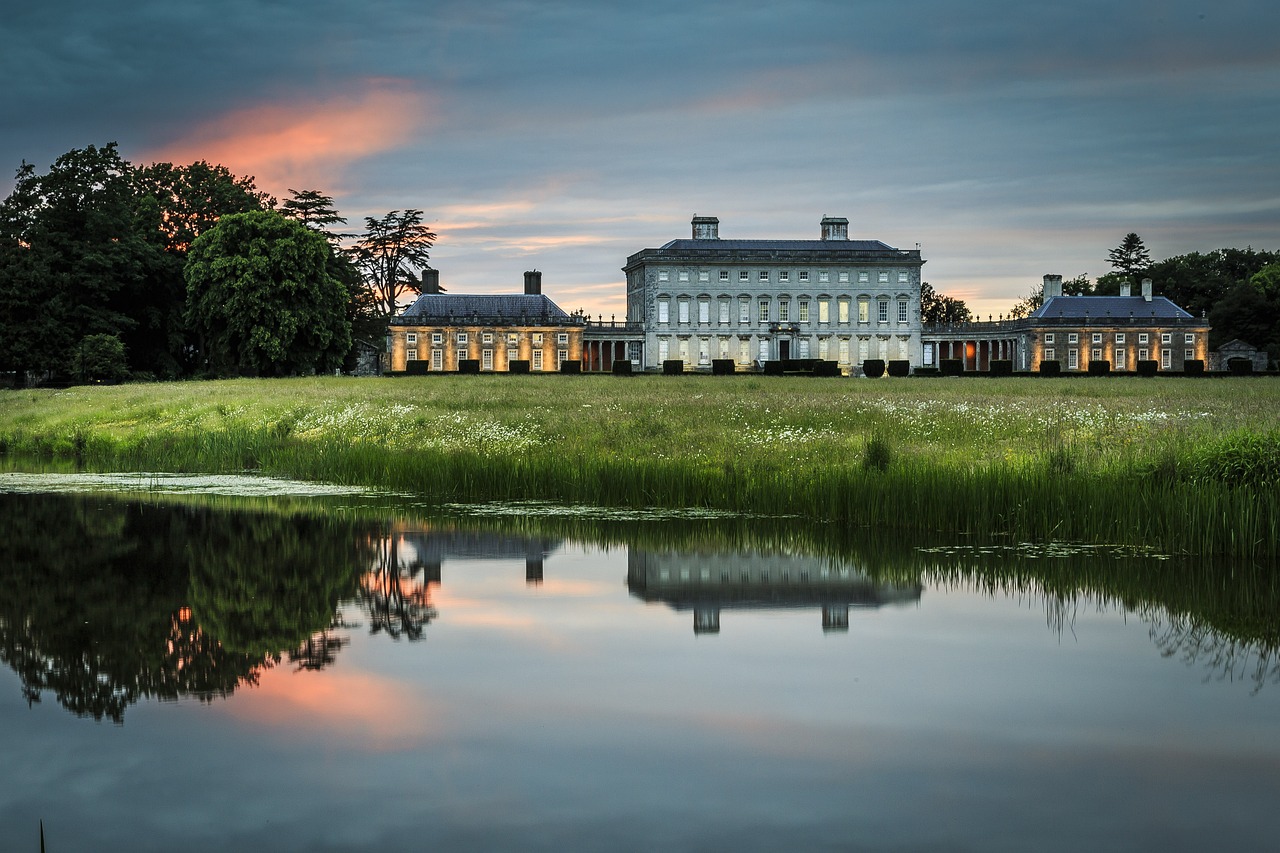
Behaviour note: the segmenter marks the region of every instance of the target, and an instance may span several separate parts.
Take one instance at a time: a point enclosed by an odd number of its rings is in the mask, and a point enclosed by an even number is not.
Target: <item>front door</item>
[[[791,358],[790,346],[791,342],[788,340],[781,340],[779,343],[779,358],[782,360],[787,360]]]

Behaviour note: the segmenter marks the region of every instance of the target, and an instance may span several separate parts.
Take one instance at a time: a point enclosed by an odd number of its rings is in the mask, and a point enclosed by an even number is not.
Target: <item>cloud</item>
[[[147,152],[144,159],[184,163],[206,160],[224,165],[236,174],[255,176],[258,187],[281,197],[290,187],[298,189],[320,187],[331,193],[341,186],[341,176],[349,164],[399,147],[412,140],[428,121],[430,100],[403,81],[388,79],[365,79],[355,94],[313,98],[299,101],[262,103],[223,114],[199,125],[180,138]]]

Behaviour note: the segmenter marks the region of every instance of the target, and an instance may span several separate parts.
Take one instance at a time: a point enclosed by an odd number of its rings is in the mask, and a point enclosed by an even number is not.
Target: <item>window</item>
[[[1102,358],[1102,349],[1099,347],[1094,347],[1091,351],[1091,362],[1101,362]]]
[[[1078,349],[1074,348],[1070,348],[1068,352],[1068,368],[1073,370],[1078,369],[1079,365],[1078,358]]]
[[[440,371],[443,369],[442,362],[442,350],[437,348],[438,349],[432,349],[430,362],[432,371]]]
[[[431,340],[432,344],[441,344],[443,341],[443,333],[437,332],[431,334]]]
[[[869,300],[862,296],[858,301],[858,323],[865,324],[869,322]]]
[[[510,365],[519,358],[517,349],[513,348],[508,348],[506,352],[506,357],[508,368],[509,369]]]
[[[826,298],[822,298],[818,300],[819,318],[819,323],[830,323],[830,300]]]
[[[719,358],[724,359],[729,358],[729,339],[723,337],[719,339],[718,349],[719,353]]]
[[[665,282],[669,280],[669,271],[663,270],[658,271],[658,281]]]
[[[758,317],[759,323],[763,324],[769,322],[770,314],[769,310],[770,306],[770,302],[766,299],[761,299],[758,304]]]
[[[1138,341],[1140,344],[1144,344],[1148,343],[1148,333],[1139,333],[1138,337]]]
[[[770,280],[770,272],[767,270],[760,270],[758,273],[758,280],[762,282],[766,282]]]
[[[1056,350],[1053,348],[1046,348],[1044,351],[1043,361],[1056,361]]]
[[[1068,343],[1078,343],[1078,333],[1068,333]]]
[[[540,348],[532,352],[532,360],[531,369],[534,371],[542,371],[544,366],[543,363],[543,352]]]
[[[864,284],[869,282],[869,273],[864,271],[865,272],[859,272],[858,277],[858,282]]]
[[[456,342],[459,344],[464,344],[468,342],[468,333],[464,332],[457,332],[456,335]]]
[[[806,359],[810,357],[810,342],[808,338],[801,338],[798,342],[798,357],[802,359]]]
[[[1162,333],[1161,338],[1161,344],[1167,344],[1171,343],[1171,333]]]
[[[789,271],[779,271],[778,276],[778,282],[789,282]]]
[[[1115,368],[1118,370],[1123,370],[1127,369],[1126,352],[1125,348],[1121,347],[1117,347],[1114,351],[1114,356]]]
[[[767,339],[761,339],[759,342],[759,360],[763,362],[769,360],[769,343]]]
[[[809,300],[800,300],[798,304],[798,322],[806,325],[809,321]]]
[[[688,324],[690,319],[689,302],[687,299],[682,299],[678,301],[678,315],[680,324]]]
[[[730,272],[727,270],[719,270],[719,282],[730,282]]]
[[[699,282],[710,282],[710,276],[709,271],[699,271],[698,278]]]
[[[1145,348],[1139,348],[1138,353],[1138,361],[1145,361],[1149,360],[1149,349]]]
[[[778,316],[779,322],[790,322],[790,313],[789,309],[790,303],[788,299],[780,299]]]
[[[748,340],[741,340],[739,343],[739,362],[744,365],[750,363],[750,345]]]
[[[850,347],[850,343],[848,339],[841,339],[839,342],[839,362],[846,365],[849,361]]]
[[[1118,344],[1122,344],[1126,342],[1126,334],[1122,332],[1120,333],[1116,333],[1115,338],[1115,342]]]
[[[1170,369],[1171,365],[1171,349],[1165,348],[1161,350],[1161,369]]]
[[[798,281],[801,283],[805,283],[809,282],[809,271],[798,271]]]
[[[417,341],[417,333],[407,333],[406,338],[406,343],[411,346],[416,345]]]
[[[559,370],[564,363],[568,361],[568,350],[564,349],[557,349],[557,370]]]
[[[845,299],[838,299],[838,319],[840,324],[848,324],[850,315],[849,310],[849,300]]]
[[[858,357],[859,363],[865,362],[868,358],[869,341],[865,338],[859,338],[858,347]]]
[[[823,337],[819,339],[818,353],[819,351],[818,359],[827,360],[829,355],[829,338]]]
[[[658,348],[659,362],[664,361],[669,359],[670,351],[669,339],[663,338],[658,341]]]
[[[739,273],[739,282],[749,282],[749,271],[745,270],[741,270]]]
[[[665,299],[659,299],[657,305],[657,319],[658,323],[663,324],[669,323],[669,301]]]
[[[824,271],[820,271],[818,275],[818,281],[821,283],[825,283],[829,282],[829,272]]]
[[[415,348],[410,348],[406,350],[406,357],[407,361],[417,361],[418,357],[418,350]]]
[[[1195,337],[1194,333],[1186,333],[1184,336],[1184,343],[1190,345],[1195,343]]]
[[[517,333],[508,333],[506,337],[507,337],[507,343],[509,347],[513,347],[517,346],[519,337]]]
[[[708,338],[701,338],[699,341],[699,365],[707,365],[710,361],[710,343]]]
[[[898,314],[897,321],[899,325],[905,325],[908,321],[908,302],[905,300],[899,300],[898,307]]]
[[[889,318],[889,301],[886,299],[880,299],[878,302],[878,322],[883,323],[887,323]]]
[[[739,325],[749,325],[750,321],[749,314],[749,299],[741,299],[739,303]]]
[[[719,323],[726,326],[730,321],[730,307],[729,300],[726,298],[719,301]]]
[[[1194,360],[1194,349],[1185,349],[1184,352],[1184,361],[1190,361]]]
[[[679,359],[687,364],[689,361],[689,342],[687,338],[679,340]]]
[[[1045,333],[1045,344],[1051,344],[1055,343],[1055,333]]]
[[[543,342],[543,333],[532,333],[532,344],[536,346],[542,346]]]
[[[678,280],[682,282],[687,282],[691,279],[688,271],[680,271],[678,274]]]
[[[468,355],[468,351],[465,349],[458,349],[456,354],[457,358],[458,367],[461,368],[461,362],[467,359]]]
[[[904,271],[900,271],[898,274],[898,282],[901,284],[907,284],[909,278],[908,273]]]
[[[889,280],[889,274],[886,272],[878,272],[878,282],[882,284],[887,284]]]
[[[1097,344],[1102,343],[1102,333],[1096,332],[1092,334],[1092,343]]]
[[[708,299],[700,299],[698,305],[698,310],[699,324],[705,325],[710,323],[710,303]]]
[[[561,345],[566,345],[569,341],[569,337],[568,333],[559,333],[557,336],[557,343]]]
[[[487,371],[491,371],[493,368],[493,349],[484,349],[482,352],[481,368]]]
[[[848,271],[843,271],[838,274],[838,281],[841,283],[848,283],[850,279],[850,275]]]

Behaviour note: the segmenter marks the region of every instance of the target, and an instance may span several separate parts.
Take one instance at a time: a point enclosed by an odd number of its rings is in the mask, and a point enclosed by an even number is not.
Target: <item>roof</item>
[[[444,324],[471,322],[500,322],[506,324],[517,322],[532,322],[556,324],[568,324],[574,319],[544,294],[503,294],[499,295],[447,294],[422,294],[401,314],[391,320],[393,325]]]
[[[1048,298],[1043,305],[1030,315],[1030,319],[1052,320],[1061,317],[1079,318],[1087,316],[1099,320],[1109,317],[1118,319],[1132,316],[1136,319],[1152,317],[1163,320],[1194,320],[1193,316],[1165,297],[1153,296],[1150,302],[1141,296],[1056,296]]]
[[[687,260],[693,262],[765,263],[770,262],[818,262],[891,261],[897,263],[922,263],[919,250],[901,250],[877,240],[750,240],[728,239],[675,239],[656,249],[645,249],[628,257],[624,271],[646,261],[659,260]]]

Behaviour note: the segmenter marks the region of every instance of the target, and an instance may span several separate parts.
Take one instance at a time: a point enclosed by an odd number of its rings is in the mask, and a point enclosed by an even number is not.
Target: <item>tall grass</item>
[[[478,376],[442,378],[259,380],[0,393],[0,445],[11,458],[57,458],[92,468],[226,473],[245,470],[405,492],[442,502],[532,498],[607,506],[707,507],[766,515],[789,515],[852,526],[1142,545],[1172,553],[1280,556],[1280,382],[1252,380],[1247,401],[1233,380],[1071,380],[1049,383],[1024,381],[750,379]]]

